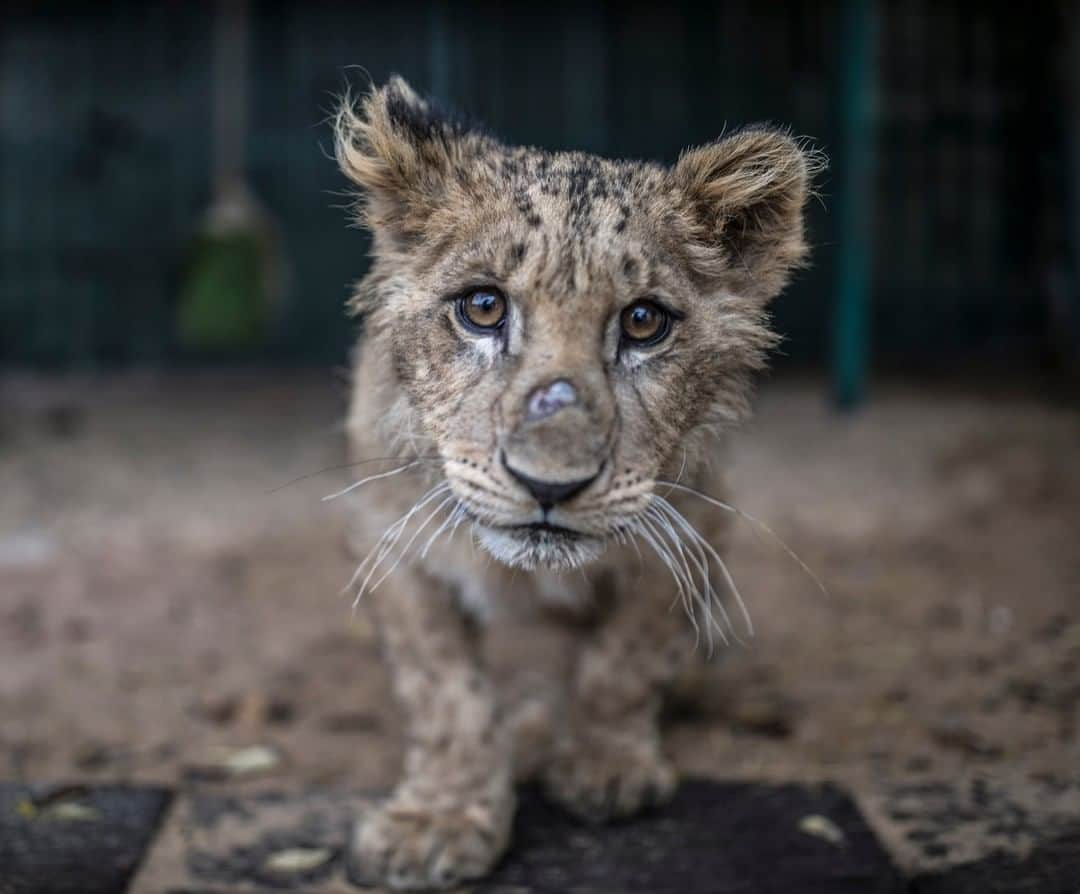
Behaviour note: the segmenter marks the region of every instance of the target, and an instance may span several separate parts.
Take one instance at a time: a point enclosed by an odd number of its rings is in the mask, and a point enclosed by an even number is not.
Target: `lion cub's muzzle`
[[[597,412],[592,402],[585,399],[576,385],[568,378],[558,378],[533,388],[525,397],[523,411],[517,424],[504,441],[501,458],[509,475],[526,489],[545,512],[559,504],[567,502],[585,490],[601,474],[610,448],[610,424],[603,419],[611,414]]]

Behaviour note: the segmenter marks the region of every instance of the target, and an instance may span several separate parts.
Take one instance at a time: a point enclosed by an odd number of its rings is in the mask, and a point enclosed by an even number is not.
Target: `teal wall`
[[[348,283],[365,271],[367,238],[345,226],[341,179],[325,155],[330,136],[322,118],[346,79],[362,84],[360,65],[379,81],[395,70],[444,101],[481,119],[507,140],[672,161],[681,149],[738,124],[765,119],[786,124],[832,152],[840,132],[838,96],[842,54],[837,3],[486,3],[253,3],[250,181],[281,227],[291,274],[289,293],[263,347],[245,358],[285,364],[342,362],[355,327],[341,314]],[[210,196],[212,6],[199,3],[64,4],[41,2],[8,17],[0,39],[0,365],[83,369],[192,363],[174,341],[175,302],[188,248]],[[869,317],[874,356],[883,363],[918,364],[948,356],[1011,357],[1038,363],[1046,323],[1039,277],[1055,260],[1056,160],[1060,139],[1047,106],[1054,101],[1052,8],[1018,17],[1006,4],[881,3],[875,130],[873,301]],[[827,354],[836,235],[826,210],[836,199],[829,176],[810,212],[817,263],[775,307],[790,362],[819,363]]]

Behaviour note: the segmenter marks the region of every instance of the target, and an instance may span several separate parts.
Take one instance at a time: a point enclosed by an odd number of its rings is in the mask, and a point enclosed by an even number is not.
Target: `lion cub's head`
[[[657,477],[676,473],[704,431],[739,418],[745,407],[748,377],[772,342],[764,308],[807,254],[802,218],[814,161],[789,135],[755,128],[686,152],[673,167],[505,145],[441,117],[397,77],[355,106],[345,103],[336,122],[337,156],[343,172],[361,189],[360,215],[374,235],[374,265],[355,296],[369,335],[391,357],[402,415],[437,447],[444,475],[487,550],[509,565],[569,568],[594,558],[647,508]]]

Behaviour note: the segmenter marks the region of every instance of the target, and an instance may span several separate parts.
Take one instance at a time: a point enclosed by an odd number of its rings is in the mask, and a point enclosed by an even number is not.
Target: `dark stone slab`
[[[116,785],[87,788],[76,786],[53,786],[49,788],[0,783],[0,894],[123,894],[170,801],[171,795],[164,789]]]
[[[890,861],[850,798],[836,787],[771,786],[694,781],[683,785],[674,800],[660,811],[627,822],[601,827],[582,826],[531,792],[524,797],[516,823],[513,851],[490,880],[474,889],[485,894],[560,894],[570,891],[594,894],[792,894],[846,894],[872,894],[903,891],[903,886]],[[829,834],[841,833],[842,840],[811,833],[823,822]]]
[[[1002,853],[996,853],[984,859],[953,867],[939,873],[929,873],[917,876],[911,883],[911,894],[1076,894],[1080,889],[1080,825],[1073,830],[1037,846],[1022,858]]]
[[[770,786],[688,781],[662,810],[611,826],[582,825],[548,803],[533,789],[522,790],[511,851],[489,879],[467,887],[476,894],[730,894],[898,893],[904,889],[887,856],[849,797],[836,787]],[[316,791],[293,795],[219,796],[201,793],[183,798],[133,888],[133,894],[289,890],[324,894],[355,891],[345,876],[344,848],[353,820],[373,803],[371,798]],[[291,874],[272,869],[273,856],[289,852],[323,855],[318,864]]]

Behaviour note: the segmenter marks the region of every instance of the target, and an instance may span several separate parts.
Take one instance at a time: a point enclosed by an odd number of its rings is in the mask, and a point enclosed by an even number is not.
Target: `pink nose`
[[[578,403],[578,395],[573,385],[567,379],[557,379],[545,385],[540,386],[533,390],[529,396],[527,404],[527,421],[536,421],[550,416],[562,409]]]

